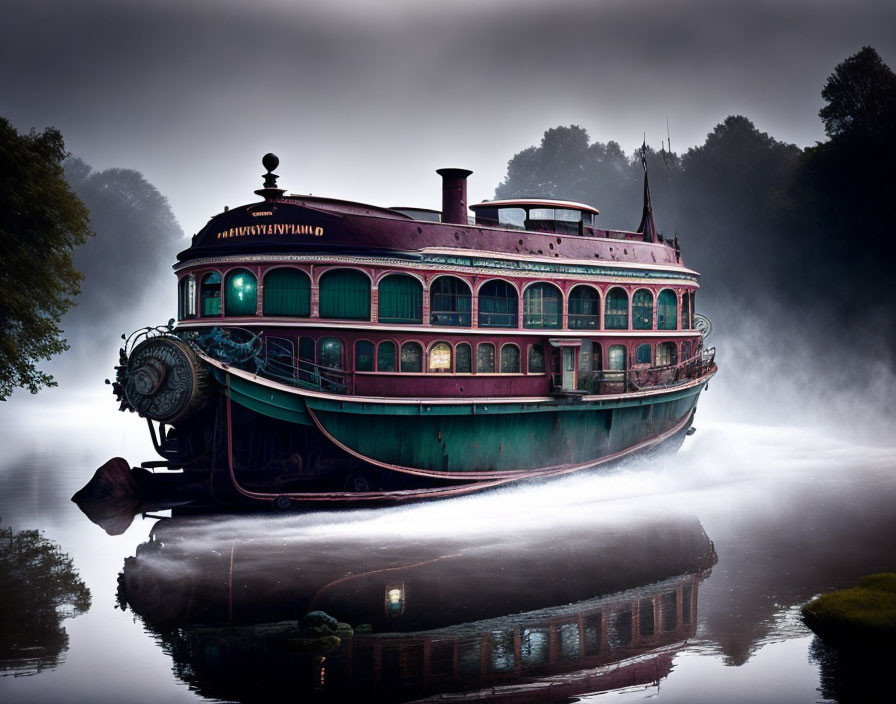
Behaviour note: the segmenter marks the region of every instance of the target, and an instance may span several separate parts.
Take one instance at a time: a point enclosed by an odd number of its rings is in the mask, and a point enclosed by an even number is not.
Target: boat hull
[[[220,459],[238,493],[253,500],[330,501],[413,500],[457,495],[518,481],[567,474],[609,464],[630,455],[659,447],[677,449],[692,422],[699,396],[709,377],[661,390],[608,397],[513,399],[404,399],[364,398],[311,392],[287,386],[207,360],[221,392],[218,407],[191,421],[191,426],[172,435],[182,443],[185,433],[220,439],[212,454]]]

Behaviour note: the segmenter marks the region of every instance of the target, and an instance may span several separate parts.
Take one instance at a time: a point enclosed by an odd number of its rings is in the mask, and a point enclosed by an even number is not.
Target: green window
[[[405,275],[388,275],[379,282],[378,292],[379,310],[378,318],[379,322],[388,323],[422,323],[422,303],[423,297],[422,286],[418,280],[413,277]]]
[[[480,343],[477,348],[477,373],[494,373],[495,369],[495,345],[491,343]]]
[[[471,345],[467,343],[460,343],[456,346],[455,353],[455,373],[472,373],[472,356]]]
[[[599,313],[600,303],[599,296],[596,290],[589,286],[579,285],[572,289],[569,296],[569,303],[568,328],[573,329],[599,329]]]
[[[372,342],[365,340],[360,340],[355,342],[355,370],[369,372],[374,370],[374,346]]]
[[[638,364],[651,364],[652,353],[650,344],[646,343],[639,345],[636,350],[636,357],[635,362]]]
[[[660,292],[657,301],[657,313],[658,323],[657,328],[661,330],[673,330],[677,328],[677,297],[674,291],[667,289]]]
[[[478,323],[480,327],[494,327],[515,328],[519,325],[517,319],[518,311],[518,297],[516,289],[506,281],[496,280],[487,282],[480,288],[478,296]]]
[[[320,306],[320,318],[326,318],[364,320],[370,320],[370,286],[369,279],[361,272],[345,269],[341,269],[327,272],[321,276],[319,284]]]
[[[562,293],[557,287],[547,283],[537,283],[528,287],[524,293],[523,328],[561,328],[562,302]]]
[[[692,294],[688,292],[683,292],[681,299],[681,307],[682,329],[687,330],[692,329]]]
[[[394,342],[390,341],[384,341],[379,344],[377,355],[377,370],[381,372],[395,372],[395,353],[396,347]]]
[[[320,366],[335,369],[343,369],[343,345],[341,340],[330,337],[322,338],[318,341],[318,362]]]
[[[406,342],[401,347],[400,360],[400,371],[411,373],[422,372],[422,363],[423,353],[421,345],[415,342]]]
[[[543,347],[539,344],[534,344],[529,346],[528,359],[528,373],[533,374],[540,374],[545,372],[545,361]]]
[[[520,351],[517,345],[508,343],[503,345],[501,349],[501,373],[520,373]]]
[[[633,329],[653,329],[653,293],[647,289],[639,289],[634,294],[632,298],[632,307]]]
[[[221,315],[221,275],[217,272],[210,272],[203,276],[200,288],[201,308],[201,315],[204,317],[217,316]]]
[[[255,275],[245,269],[236,269],[228,273],[225,280],[225,314],[229,316],[246,316],[255,315],[257,310],[257,281]]]
[[[310,313],[310,280],[304,272],[295,269],[279,268],[268,272],[265,276],[263,282],[263,315],[274,315],[300,317],[308,317]]]
[[[628,329],[628,295],[624,289],[618,288],[613,288],[607,294],[606,299],[605,322],[605,329]]]
[[[458,326],[469,326],[471,322],[471,294],[469,286],[463,280],[450,276],[441,276],[431,284],[430,293],[431,302],[430,309],[431,323],[435,325]]]

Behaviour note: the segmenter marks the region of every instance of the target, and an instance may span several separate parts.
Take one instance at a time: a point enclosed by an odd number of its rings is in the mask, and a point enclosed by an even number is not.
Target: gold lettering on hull
[[[302,224],[288,223],[290,224],[263,224],[230,228],[217,233],[216,239],[224,239],[238,237],[290,235],[311,235],[321,238],[324,234],[324,228],[320,226],[314,226]]]

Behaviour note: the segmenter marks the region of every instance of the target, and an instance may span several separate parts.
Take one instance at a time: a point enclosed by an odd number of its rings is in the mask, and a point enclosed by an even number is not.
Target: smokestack
[[[437,173],[443,177],[442,198],[442,222],[468,225],[467,212],[466,178],[473,172],[467,169],[451,168],[437,169]]]

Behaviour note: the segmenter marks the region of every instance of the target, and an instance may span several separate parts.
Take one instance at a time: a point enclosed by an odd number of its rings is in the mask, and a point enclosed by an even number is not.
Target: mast
[[[644,241],[649,242],[656,242],[658,238],[654,222],[652,208],[648,177],[646,137],[640,151],[641,162],[644,172],[644,184],[643,209],[641,222],[636,231],[644,235]]]

